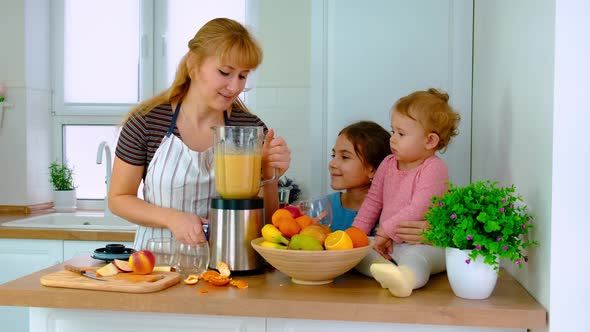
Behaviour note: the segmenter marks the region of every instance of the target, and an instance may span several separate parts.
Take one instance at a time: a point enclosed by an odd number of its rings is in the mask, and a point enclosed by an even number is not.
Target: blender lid
[[[262,198],[242,199],[225,199],[217,197],[212,199],[211,204],[211,209],[226,210],[249,210],[262,209],[264,205],[264,202]]]

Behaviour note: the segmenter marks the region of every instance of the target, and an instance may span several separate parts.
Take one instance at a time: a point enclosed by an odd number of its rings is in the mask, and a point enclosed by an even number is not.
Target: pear
[[[303,234],[297,234],[292,237],[289,245],[289,249],[294,250],[324,250],[324,248],[319,240],[312,236]]]
[[[287,245],[289,244],[289,240],[283,235],[277,227],[271,224],[265,224],[261,230],[262,235],[265,240],[269,242],[280,244]]]

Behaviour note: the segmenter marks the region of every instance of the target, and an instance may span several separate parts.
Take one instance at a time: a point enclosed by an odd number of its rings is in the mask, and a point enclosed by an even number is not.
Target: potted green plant
[[[431,206],[425,216],[430,225],[423,234],[427,242],[433,245],[446,248],[447,272],[452,287],[456,295],[467,298],[488,298],[496,284],[500,260],[506,259],[521,268],[528,259],[526,248],[538,244],[537,241],[529,241],[527,234],[533,226],[533,216],[529,214],[521,196],[517,194],[514,185],[506,187],[498,186],[498,181],[476,181],[462,188],[450,183],[448,192],[440,197],[433,197]],[[481,291],[474,295],[466,294],[457,288],[474,288],[477,284]],[[472,285],[461,278],[473,275],[481,280],[474,280]],[[483,285],[485,280],[490,280],[487,288]]]
[[[50,180],[53,190],[54,209],[59,212],[70,212],[76,210],[76,193],[73,175],[73,170],[66,165],[54,162],[49,165],[50,176]]]

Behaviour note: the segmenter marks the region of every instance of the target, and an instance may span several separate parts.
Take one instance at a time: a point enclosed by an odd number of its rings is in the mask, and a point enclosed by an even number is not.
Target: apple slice
[[[119,270],[117,268],[113,263],[110,263],[106,265],[97,270],[96,271],[96,275],[99,277],[103,277],[112,276],[118,274]]]
[[[121,272],[127,273],[132,271],[131,267],[127,261],[115,259],[113,261],[113,265]]]
[[[169,266],[155,266],[153,272],[159,272],[157,271],[164,272],[174,272],[176,271],[175,267]]]

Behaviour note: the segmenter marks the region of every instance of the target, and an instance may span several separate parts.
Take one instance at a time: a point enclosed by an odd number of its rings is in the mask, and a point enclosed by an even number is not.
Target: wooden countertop
[[[233,277],[249,282],[249,288],[241,290],[231,286],[216,287],[202,281],[192,286],[180,284],[159,292],[147,294],[134,294],[46,287],[38,282],[43,275],[63,269],[63,263],[13,281],[0,285],[0,305],[139,312],[217,315],[353,321],[446,325],[457,325],[514,328],[540,329],[546,327],[547,313],[508,272],[502,273],[491,297],[485,300],[467,300],[456,297],[452,292],[445,273],[435,275],[425,287],[415,291],[409,298],[395,298],[374,280],[352,272],[338,278],[332,284],[317,286],[294,285],[287,276],[275,270],[270,270],[264,274],[244,277]],[[103,263],[85,256],[64,262],[80,266],[99,265]],[[198,289],[207,289],[209,293],[199,293]]]
[[[30,239],[49,240],[67,240],[90,241],[134,242],[135,231],[122,231],[69,229],[41,228],[7,227],[3,226],[0,229],[0,238]],[[28,215],[18,214],[0,214],[0,224],[9,221],[27,218],[32,216],[53,213],[53,210],[37,212]]]

